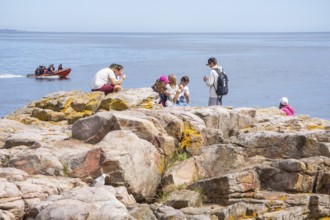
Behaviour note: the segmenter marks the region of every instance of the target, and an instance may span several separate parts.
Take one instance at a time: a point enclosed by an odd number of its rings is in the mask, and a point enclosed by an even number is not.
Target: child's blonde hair
[[[170,84],[169,82],[170,86],[175,86],[177,84],[176,77],[174,74],[169,74],[168,78],[170,82]]]

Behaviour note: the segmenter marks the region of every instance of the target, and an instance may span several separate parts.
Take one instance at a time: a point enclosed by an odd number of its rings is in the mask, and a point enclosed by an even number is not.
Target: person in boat
[[[63,70],[63,68],[62,64],[59,64],[58,69],[58,71]]]
[[[48,75],[49,74],[53,74],[55,71],[54,65],[53,64],[49,65],[49,66],[47,70]]]
[[[34,75],[37,75],[35,76],[39,75],[39,68],[38,66],[35,70]]]
[[[47,68],[44,66],[40,65],[35,71],[35,75],[38,76],[42,75],[47,73]]]
[[[94,91],[103,91],[106,95],[110,93],[117,92],[121,91],[122,87],[122,84],[126,77],[127,76],[122,73],[124,73],[124,69],[122,65],[118,64],[111,64],[109,67],[99,70],[95,75],[92,81],[91,90]]]

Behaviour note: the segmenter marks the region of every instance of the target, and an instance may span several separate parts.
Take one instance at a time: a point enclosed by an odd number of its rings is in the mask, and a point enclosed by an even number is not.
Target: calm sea
[[[281,97],[286,96],[298,114],[303,114],[330,120],[330,33],[310,33],[232,34],[228,33],[204,34],[181,34],[119,33],[35,33],[24,32],[20,33],[0,33],[0,117],[4,116],[17,109],[52,92],[78,90],[89,91],[92,78],[98,70],[113,63],[122,64],[128,77],[124,84],[124,88],[150,87],[159,75],[172,73],[176,74],[178,79],[185,75],[190,77],[191,106],[207,106],[208,91],[201,78],[209,73],[209,68],[205,65],[209,57],[217,57],[229,77],[230,94],[223,98],[223,105],[237,107],[277,107]],[[73,69],[67,80],[39,80],[23,77],[27,74],[32,73],[37,66],[53,64],[57,67],[60,63]]]

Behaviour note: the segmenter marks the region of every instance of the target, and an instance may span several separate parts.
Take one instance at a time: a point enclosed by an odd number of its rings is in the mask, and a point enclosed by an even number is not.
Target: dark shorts
[[[92,89],[92,91],[103,91],[105,94],[106,95],[113,92],[114,90],[114,85],[108,84],[106,84],[101,87],[102,88],[96,89]]]

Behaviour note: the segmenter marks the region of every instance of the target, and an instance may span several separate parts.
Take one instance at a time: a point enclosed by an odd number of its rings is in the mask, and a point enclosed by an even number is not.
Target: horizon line
[[[244,32],[235,31],[211,32],[205,31],[201,32],[191,31],[182,32],[170,31],[160,31],[156,32],[146,31],[142,32],[130,31],[31,31],[27,30],[9,29],[1,29],[0,27],[0,33],[8,32],[15,33],[68,33],[103,33],[105,34],[109,33],[116,34],[263,34],[280,33],[284,33],[282,34],[289,33],[330,33],[330,31],[254,31]]]

